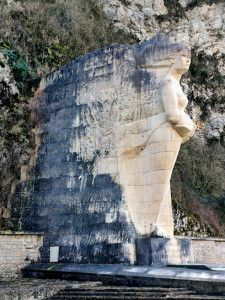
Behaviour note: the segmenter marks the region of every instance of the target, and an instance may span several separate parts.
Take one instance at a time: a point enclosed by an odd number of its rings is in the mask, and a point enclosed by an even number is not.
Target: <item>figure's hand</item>
[[[178,132],[183,139],[183,142],[189,139],[194,133],[196,129],[196,125],[194,123],[186,113],[182,112],[181,115],[181,117],[179,121],[175,126],[174,124],[174,129]]]

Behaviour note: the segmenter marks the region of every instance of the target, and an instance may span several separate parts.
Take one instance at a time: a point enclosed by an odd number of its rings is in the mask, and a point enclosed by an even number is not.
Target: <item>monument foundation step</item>
[[[214,298],[196,298],[197,299],[225,299],[225,272],[221,271],[182,268],[176,267],[159,267],[123,265],[119,264],[111,265],[81,265],[66,263],[52,264],[46,263],[48,264],[42,264],[30,265],[23,269],[23,273],[24,277],[41,278],[52,278],[81,281],[95,281],[102,282],[104,286],[123,286],[132,287],[136,289],[145,287],[150,293],[150,289],[172,288],[177,291],[181,292],[180,288],[184,288],[187,291],[194,291],[199,295],[213,295]],[[189,293],[181,293],[184,300]],[[132,295],[126,295],[126,297],[132,297]],[[223,298],[215,298],[217,295]],[[84,296],[85,297],[89,297],[86,293]],[[110,293],[112,293],[113,289],[110,289]],[[129,290],[125,290],[123,292],[129,292]],[[73,296],[69,291],[69,296]],[[175,297],[180,297],[177,293]],[[97,297],[103,295],[94,295]]]
[[[73,299],[87,299],[85,300],[92,299],[113,299],[124,300],[135,299],[139,300],[152,299],[193,299],[191,300],[198,299],[206,300],[215,299],[224,299],[224,297],[218,296],[208,296],[196,295],[196,293],[187,289],[181,288],[170,288],[150,287],[152,288],[141,287],[107,286],[100,286],[96,287],[77,288],[69,289],[67,288],[60,291],[55,295],[46,300]]]

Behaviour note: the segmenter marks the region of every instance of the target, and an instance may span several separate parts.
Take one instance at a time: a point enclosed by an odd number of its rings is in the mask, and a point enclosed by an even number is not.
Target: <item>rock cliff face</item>
[[[103,9],[106,15],[114,20],[115,26],[122,28],[135,34],[142,42],[145,40],[150,38],[158,32],[163,32],[171,36],[171,39],[173,39],[187,45],[191,48],[196,47],[199,51],[203,50],[207,54],[211,55],[218,51],[224,53],[224,23],[225,19],[224,14],[224,2],[215,0],[216,1],[199,0],[201,1],[183,0],[168,1],[143,0],[128,1],[118,0],[111,1],[105,0],[99,0],[103,5]]]

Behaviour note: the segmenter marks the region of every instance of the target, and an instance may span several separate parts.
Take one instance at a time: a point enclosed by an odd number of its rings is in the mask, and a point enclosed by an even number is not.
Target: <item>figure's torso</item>
[[[166,75],[163,80],[162,85],[167,84],[165,83],[171,82],[172,85],[175,91],[176,91],[178,104],[178,109],[182,111],[184,111],[187,106],[188,102],[188,100],[185,94],[184,94],[179,82],[174,79],[171,75]],[[159,100],[162,102],[162,99]]]
[[[179,83],[180,82],[178,82],[171,76],[170,75],[172,83],[174,86],[177,92],[178,104],[178,108],[182,111],[184,111],[188,103],[188,100],[185,94],[184,94],[182,89]]]

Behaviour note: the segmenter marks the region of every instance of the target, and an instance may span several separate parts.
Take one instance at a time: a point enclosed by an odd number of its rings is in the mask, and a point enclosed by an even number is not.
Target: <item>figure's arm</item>
[[[181,112],[178,108],[178,104],[177,93],[174,87],[173,86],[171,81],[167,81],[161,88],[161,96],[162,98],[165,111],[166,114],[168,118],[168,120],[172,125],[176,125],[179,121],[181,117]]]
[[[161,95],[163,102],[164,107],[168,120],[174,128],[181,136],[183,138],[183,142],[193,135],[196,128],[195,124],[193,122],[188,115],[179,109],[178,106],[177,92],[173,85],[171,81],[167,81],[161,88]]]

